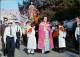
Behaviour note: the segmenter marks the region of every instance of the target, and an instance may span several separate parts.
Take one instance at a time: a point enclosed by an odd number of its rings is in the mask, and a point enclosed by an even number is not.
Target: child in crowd
[[[28,39],[27,37],[28,41],[27,45],[28,53],[27,53],[29,56],[30,52],[33,56],[34,54],[34,49],[36,49],[36,43],[35,30],[35,26],[36,25],[32,24],[32,27],[29,28],[27,32],[28,34]]]

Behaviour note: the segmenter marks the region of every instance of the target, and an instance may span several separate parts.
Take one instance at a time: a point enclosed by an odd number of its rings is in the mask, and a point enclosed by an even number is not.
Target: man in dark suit
[[[78,22],[79,24],[79,18],[78,17],[74,19],[76,19],[76,22],[73,24],[72,29],[72,33],[73,41],[75,48],[76,53],[78,53],[79,47],[79,43],[76,39],[75,36],[75,32],[77,25]]]
[[[1,25],[1,30],[2,42],[2,49],[3,55],[7,55],[5,53],[5,48],[4,41],[3,36],[4,38],[4,33],[5,29],[8,25],[7,24],[8,19],[6,18],[4,18],[4,24]]]

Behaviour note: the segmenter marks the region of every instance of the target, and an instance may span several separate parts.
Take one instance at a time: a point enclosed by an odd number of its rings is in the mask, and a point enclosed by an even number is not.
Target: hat
[[[9,20],[8,23],[12,23],[14,22]]]
[[[15,23],[19,23],[19,21],[15,21]]]

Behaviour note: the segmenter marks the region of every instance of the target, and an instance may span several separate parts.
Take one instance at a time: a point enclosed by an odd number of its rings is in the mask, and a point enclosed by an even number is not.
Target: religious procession
[[[3,18],[3,24],[1,24],[1,33],[0,31],[2,38],[1,37],[2,43],[1,41],[2,45],[2,54],[1,54],[2,56],[0,57],[4,56],[9,57],[16,57],[15,53],[17,48],[17,50],[20,50],[22,49],[21,45],[25,45],[26,50],[24,51],[26,51],[26,55],[29,55],[27,56],[31,55],[34,56],[32,55],[36,55],[37,51],[36,53],[36,50],[40,50],[41,51],[40,54],[48,54],[52,51],[58,50],[55,52],[58,52],[60,54],[64,54],[67,50],[68,48],[66,47],[70,44],[68,43],[67,43],[70,37],[73,39],[71,40],[73,44],[71,45],[74,45],[74,53],[80,55],[80,18],[76,16],[74,19],[75,22],[74,22],[72,26],[72,30],[68,29],[68,25],[72,25],[70,24],[66,25],[65,26],[64,21],[59,21],[58,19],[56,23],[55,21],[51,23],[48,19],[48,17],[45,13],[42,19],[40,20],[39,21],[39,17],[38,17],[40,13],[40,12],[38,9],[36,12],[36,8],[33,4],[33,2],[30,2],[30,4],[27,11],[28,11],[27,13],[28,17],[27,18],[23,23],[23,26],[22,24],[19,20],[13,21],[8,19],[7,17]],[[22,44],[22,40],[23,42],[25,44]],[[53,53],[52,53],[53,55],[55,54]]]

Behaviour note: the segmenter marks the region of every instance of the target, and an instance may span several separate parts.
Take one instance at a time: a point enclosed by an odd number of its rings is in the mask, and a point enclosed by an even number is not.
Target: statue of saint
[[[34,5],[33,6],[33,2],[32,1],[30,7],[29,5],[28,13],[29,21],[30,19],[33,23],[34,22],[34,18],[36,15],[36,9]]]

